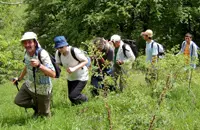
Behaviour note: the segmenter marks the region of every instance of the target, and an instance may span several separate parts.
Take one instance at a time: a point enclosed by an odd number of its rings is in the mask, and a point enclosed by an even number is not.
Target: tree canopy
[[[78,1],[72,0],[47,0],[43,1],[37,0],[27,0],[21,1],[9,0],[0,2],[0,38],[1,42],[0,53],[0,73],[4,75],[12,75],[11,71],[6,70],[16,70],[20,66],[19,62],[23,56],[23,49],[20,45],[20,39],[22,34],[27,31],[33,31],[38,35],[39,41],[42,45],[42,47],[46,49],[51,53],[55,52],[53,38],[58,35],[64,35],[67,39],[70,45],[73,45],[79,47],[81,43],[94,38],[95,37],[102,37],[109,39],[113,34],[117,34],[121,35],[123,39],[133,39],[137,41],[137,45],[139,49],[143,50],[145,45],[140,34],[143,31],[147,29],[152,29],[154,33],[154,39],[158,42],[164,45],[165,49],[169,49],[175,45],[180,45],[183,40],[184,34],[188,32],[192,33],[194,36],[193,40],[199,45],[198,41],[200,40],[200,1],[196,0],[117,0],[82,0]]]
[[[112,34],[117,34],[121,35],[123,39],[124,38],[134,39],[138,41],[139,48],[143,48],[142,40],[140,36],[141,32],[149,28],[152,29],[155,35],[154,38],[159,42],[163,44],[168,48],[169,48],[177,44],[180,44],[183,39],[185,33],[190,32],[194,35],[194,40],[199,41],[200,32],[198,31],[200,27],[198,22],[200,17],[200,7],[199,9],[200,2],[197,0],[176,0],[178,1],[170,0],[112,0],[83,0],[79,1],[69,0],[48,0],[44,1],[26,0],[28,7],[26,11],[28,15],[27,16],[26,30],[31,30],[36,32],[40,37],[40,41],[45,47],[49,49],[53,47],[53,38],[57,35],[62,35],[66,36],[70,44],[78,46],[82,42],[88,39],[90,39],[96,36],[104,37],[108,40]]]

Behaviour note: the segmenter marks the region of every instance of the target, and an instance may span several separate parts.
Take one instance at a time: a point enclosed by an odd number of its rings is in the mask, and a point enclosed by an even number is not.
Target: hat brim
[[[55,47],[56,49],[61,47],[68,46],[67,44],[63,45],[65,44],[61,44],[59,45],[55,45],[54,49]]]
[[[146,35],[148,36],[149,35],[145,32],[143,32],[142,31],[141,36]]]

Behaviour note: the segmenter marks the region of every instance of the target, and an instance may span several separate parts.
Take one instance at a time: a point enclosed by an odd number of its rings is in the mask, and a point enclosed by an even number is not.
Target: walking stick
[[[18,82],[19,81],[14,78],[13,81],[16,80],[15,84],[18,91],[19,92]]]
[[[37,96],[36,83],[36,77],[35,73],[36,69],[34,66],[32,70],[33,72],[34,83],[35,95],[35,112],[38,113],[38,101]]]

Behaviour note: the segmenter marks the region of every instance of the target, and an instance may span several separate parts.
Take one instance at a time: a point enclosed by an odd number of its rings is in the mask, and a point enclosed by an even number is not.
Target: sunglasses
[[[58,47],[60,48],[56,48],[58,49],[62,49],[64,47]]]

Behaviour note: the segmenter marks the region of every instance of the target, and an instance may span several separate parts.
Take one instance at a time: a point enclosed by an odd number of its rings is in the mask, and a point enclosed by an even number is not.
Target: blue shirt
[[[158,51],[157,44],[152,40],[150,43],[146,42],[146,47],[145,51],[146,55],[146,62],[150,62],[151,64],[152,60],[152,56],[157,56],[158,55]],[[152,44],[153,42],[153,46],[152,48]]]

